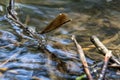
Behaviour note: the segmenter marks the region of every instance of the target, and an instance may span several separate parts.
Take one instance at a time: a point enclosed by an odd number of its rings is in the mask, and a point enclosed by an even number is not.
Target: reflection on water
[[[6,11],[2,11],[0,21],[0,54],[0,68],[4,68],[8,69],[6,71],[2,71],[0,72],[0,76],[2,80],[55,80],[59,80],[63,79],[68,80],[73,80],[84,72],[77,53],[75,46],[69,37],[73,34],[77,36],[77,39],[83,47],[84,48],[88,47],[88,49],[90,44],[91,46],[91,42],[89,41],[89,37],[92,35],[96,35],[102,40],[106,40],[106,44],[107,46],[111,47],[116,46],[120,43],[118,37],[116,39],[112,39],[112,37],[116,37],[114,36],[119,33],[120,25],[120,13],[118,8],[117,7],[117,3],[115,7],[111,5],[116,3],[111,1],[109,2],[105,2],[105,0],[65,0],[67,1],[61,0],[16,0],[16,10],[21,21],[31,28],[36,30],[37,31],[42,31],[47,24],[60,13],[67,13],[72,20],[71,22],[58,29],[46,34],[47,35],[48,43],[46,46],[47,50],[39,49],[36,46],[37,43],[33,40],[26,39],[21,39],[21,37],[16,33],[17,27],[15,30],[15,26],[11,26],[8,22],[4,20],[4,17],[2,17]],[[89,65],[93,65],[95,61],[98,61],[103,60],[103,55],[101,58],[96,51],[91,50],[89,51],[85,51],[86,55],[91,58],[87,58]],[[0,0],[0,2],[4,10],[6,3],[7,5],[7,0],[2,1]],[[112,72],[107,75],[109,79],[109,77],[116,78],[111,76],[114,71],[110,71]],[[118,79],[119,76],[114,74]]]

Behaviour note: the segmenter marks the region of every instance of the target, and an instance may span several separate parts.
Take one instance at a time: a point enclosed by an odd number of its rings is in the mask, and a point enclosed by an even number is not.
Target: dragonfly
[[[25,26],[18,18],[16,14],[15,15],[16,12],[14,8],[15,2],[15,0],[10,0],[9,4],[7,8],[7,13],[8,11],[7,16],[7,18],[11,20],[18,25],[19,25],[19,27],[25,31],[27,33],[33,38],[37,40],[41,46],[42,42],[43,43],[42,41],[44,40],[42,36],[41,38],[40,36],[52,31],[60,27],[64,24],[71,21],[71,20],[68,16],[67,14],[63,13],[61,13],[47,25],[42,31],[35,33],[31,32],[29,29],[29,27]]]

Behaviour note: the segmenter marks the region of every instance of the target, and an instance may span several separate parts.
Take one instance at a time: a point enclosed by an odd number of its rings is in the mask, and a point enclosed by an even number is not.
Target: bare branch
[[[106,53],[104,61],[104,64],[100,75],[98,80],[103,80],[105,75],[108,64],[109,60],[112,56],[112,51],[108,51],[110,52]]]
[[[89,69],[88,66],[84,53],[81,46],[80,46],[76,40],[74,35],[72,35],[71,39],[73,40],[75,44],[80,57],[82,63],[86,74],[89,80],[93,80],[93,78],[92,77]]]
[[[15,4],[15,0],[10,0],[9,5],[7,8],[8,13],[9,17],[10,15],[12,19],[13,17],[15,20],[19,20],[18,19],[16,15],[15,9],[14,8]]]
[[[109,53],[109,51],[103,44],[96,36],[92,36],[90,39],[92,43],[96,46],[97,49],[105,55],[107,53]],[[120,64],[120,62],[116,59],[114,55],[112,55],[111,60],[112,60],[118,64],[119,66]],[[111,54],[112,54],[112,53],[111,52]]]

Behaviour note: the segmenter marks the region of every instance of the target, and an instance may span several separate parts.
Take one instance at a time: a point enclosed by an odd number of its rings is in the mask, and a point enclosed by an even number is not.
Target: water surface
[[[76,48],[74,44],[71,39],[71,35],[76,35],[77,40],[81,45],[83,48],[85,52],[88,63],[90,66],[94,64],[94,62],[99,62],[105,58],[100,54],[99,54],[95,48],[87,49],[92,44],[89,39],[91,35],[95,35],[99,37],[101,41],[104,41],[106,46],[110,49],[112,49],[115,54],[119,59],[119,47],[118,47],[120,42],[119,38],[120,20],[120,14],[119,5],[117,2],[113,1],[107,2],[100,0],[84,0],[86,1],[78,0],[74,1],[74,0],[36,0],[16,0],[15,7],[16,11],[21,22],[25,23],[27,26],[38,32],[42,31],[59,13],[67,13],[68,15],[72,20],[72,21],[64,25],[60,28],[48,33],[46,33],[47,39],[46,50],[37,47],[37,43],[34,39],[22,38],[19,34],[21,30],[20,28],[13,25],[12,25],[5,20],[3,16],[7,13],[6,12],[5,8],[7,4],[7,2],[1,2],[1,10],[0,17],[1,15],[0,30],[0,68],[4,68],[8,70],[4,70],[6,71],[1,70],[0,75],[1,79],[4,80],[76,80],[74,79],[84,73],[83,69],[78,56]],[[116,70],[112,69],[111,69],[106,73],[110,73],[105,77],[115,79],[115,78],[119,79],[119,75],[115,74]],[[112,76],[110,76],[114,74],[116,77]],[[117,54],[116,52],[115,50],[117,50]],[[115,49],[112,48],[114,47]]]

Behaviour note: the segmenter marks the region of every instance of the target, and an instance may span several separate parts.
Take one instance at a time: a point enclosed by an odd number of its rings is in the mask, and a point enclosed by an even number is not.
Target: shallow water
[[[111,6],[116,3],[114,2],[108,2],[106,3],[99,0],[94,1],[84,0],[87,2],[76,0],[77,1],[71,0],[70,1],[56,0],[35,1],[31,0],[30,1],[24,0],[17,0],[16,6],[15,7],[19,17],[19,19],[29,27],[38,32],[42,31],[46,25],[47,26],[59,13],[67,13],[68,15],[72,20],[72,21],[64,25],[60,28],[48,33],[46,33],[47,39],[47,43],[45,46],[46,49],[36,47],[38,46],[37,41],[33,39],[29,38],[29,36],[24,35],[24,38],[21,38],[21,33],[22,29],[21,29],[15,25],[9,23],[12,23],[7,21],[6,22],[4,14],[6,13],[5,8],[5,4],[1,3],[2,5],[0,22],[0,65],[1,70],[0,68],[0,74],[1,80],[65,80],[73,80],[80,75],[84,73],[83,69],[78,56],[76,48],[74,44],[71,39],[71,35],[76,35],[77,41],[80,43],[84,50],[87,57],[87,60],[89,65],[93,65],[95,63],[94,62],[103,60],[103,56],[97,52],[97,51],[94,47],[90,49],[86,49],[92,44],[89,39],[90,36],[95,35],[99,37],[101,41],[104,41],[106,46],[110,48],[112,47],[116,47],[115,50],[120,50],[118,46],[120,42],[119,38],[120,20],[120,14],[117,3],[116,6]],[[119,79],[119,75],[115,74],[116,70],[112,69],[111,68],[108,72],[107,78]],[[116,55],[118,59],[119,57],[119,52],[114,52]],[[2,68],[6,68],[5,72]],[[116,38],[115,35],[119,35]],[[110,76],[113,75],[114,73],[114,76]],[[115,38],[117,39],[112,39]],[[111,49],[114,50],[113,48]]]

